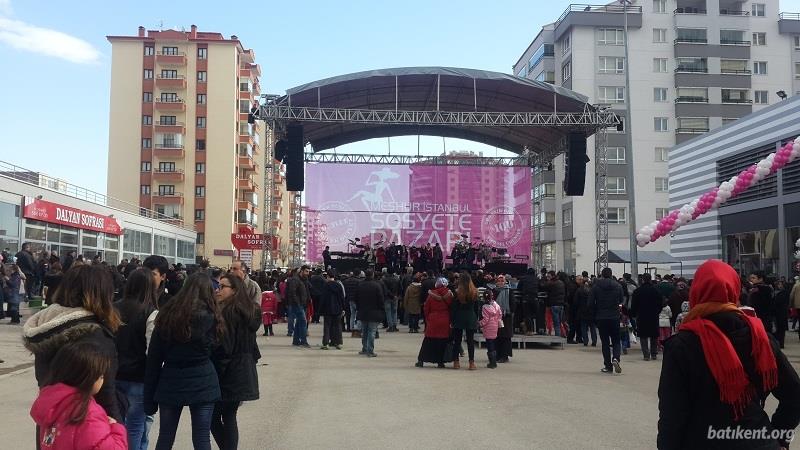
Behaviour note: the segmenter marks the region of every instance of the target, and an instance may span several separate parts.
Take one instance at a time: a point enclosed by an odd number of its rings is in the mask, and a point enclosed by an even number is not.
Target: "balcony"
[[[184,174],[183,170],[179,169],[175,170],[163,170],[156,168],[153,172],[153,176],[156,181],[163,182],[184,182]]]
[[[255,171],[256,169],[256,164],[254,160],[251,156],[241,156],[240,154],[239,159],[239,165],[240,167],[248,170]]]
[[[239,188],[240,189],[246,192],[251,192],[256,190],[256,185],[251,178],[247,177],[249,178],[244,178],[238,179],[238,184],[237,184]]]
[[[697,38],[683,37],[679,37],[674,40],[675,45],[676,44],[707,44],[708,42],[707,38]]]
[[[168,53],[158,52],[156,55],[156,62],[162,65],[169,66],[182,66],[187,64],[187,58],[183,52],[172,53]]]
[[[705,127],[707,128],[678,128],[676,129],[676,133],[681,134],[701,134],[705,133],[709,131],[709,128]]]
[[[743,40],[727,39],[720,39],[720,44],[723,45],[747,46],[748,46],[752,45],[750,41]]]
[[[679,66],[675,69],[675,73],[708,73],[708,68],[706,67],[699,67],[683,66]]]
[[[160,88],[177,89],[185,89],[187,85],[185,77],[183,75],[179,75],[175,77],[165,77],[159,74],[156,78],[156,86]]]
[[[726,98],[722,98],[722,103],[725,104],[752,104],[754,100],[748,99],[740,99]]]
[[[624,6],[616,4],[603,5],[575,4],[570,4],[554,24],[554,39],[559,40],[571,27],[578,26],[607,27],[622,28],[624,21],[624,13],[627,12],[628,28],[642,28],[642,6]]]
[[[179,192],[167,193],[163,193],[159,192],[153,194],[153,203],[158,204],[178,204],[183,205],[184,201],[183,194]]]
[[[183,122],[174,121],[164,122],[159,121],[154,123],[157,132],[164,133],[185,134],[185,127]]]
[[[722,74],[745,75],[751,75],[752,71],[748,69],[721,69],[720,72]]]
[[[788,13],[784,12],[779,14],[779,18],[778,22],[779,28],[779,32],[782,34],[800,34],[800,13]]]
[[[708,103],[709,99],[705,97],[695,96],[680,96],[675,99],[675,103]]]
[[[186,107],[184,101],[181,99],[170,100],[162,99],[157,98],[155,102],[155,106],[157,110],[164,111],[184,111]]]
[[[169,143],[171,144],[156,144],[153,153],[155,157],[162,159],[180,159],[184,158],[185,154],[183,146],[180,144]]]
[[[750,15],[750,11],[739,10],[731,9],[723,9],[721,8],[719,12],[720,17],[721,16],[736,16],[745,17]]]
[[[674,10],[672,14],[679,15],[706,15],[708,10],[699,8],[691,7],[679,7]]]

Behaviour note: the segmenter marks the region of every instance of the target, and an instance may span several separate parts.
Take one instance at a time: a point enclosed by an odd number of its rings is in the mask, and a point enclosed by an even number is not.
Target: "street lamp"
[[[624,44],[625,66],[625,88],[626,118],[625,129],[626,134],[627,182],[631,184],[628,191],[629,215],[629,242],[631,271],[632,279],[636,279],[638,272],[638,249],[635,237],[637,233],[635,209],[635,195],[633,146],[632,133],[632,123],[630,77],[630,63],[628,41],[628,30],[627,9],[632,4],[631,0],[617,0],[623,6],[624,26]]]

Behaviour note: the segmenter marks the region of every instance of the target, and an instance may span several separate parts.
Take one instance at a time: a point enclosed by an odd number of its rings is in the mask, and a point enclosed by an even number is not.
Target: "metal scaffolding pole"
[[[272,236],[276,235],[275,220],[277,219],[274,206],[275,176],[276,167],[275,166],[274,153],[275,131],[274,122],[265,122],[264,125],[267,129],[265,134],[266,138],[264,153],[265,162],[264,167],[264,205],[263,228],[265,237],[262,249],[262,254],[261,267],[263,271],[275,269],[273,253],[276,249],[271,248],[272,244]]]
[[[408,165],[416,164],[431,165],[448,165],[473,166],[532,167],[535,163],[535,157],[528,154],[512,157],[450,156],[398,155],[342,154],[338,153],[305,153],[305,162],[348,164]]]
[[[607,162],[606,129],[599,129],[594,136],[595,142],[595,198],[596,220],[596,262],[595,273],[599,275],[600,270],[608,266],[608,215]]]

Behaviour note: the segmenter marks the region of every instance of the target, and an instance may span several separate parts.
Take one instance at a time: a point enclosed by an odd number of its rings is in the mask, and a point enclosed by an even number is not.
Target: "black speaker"
[[[288,152],[288,142],[283,139],[277,141],[274,147],[274,159],[280,162],[282,162],[286,156]]]
[[[304,156],[303,125],[292,124],[287,126],[287,149],[284,161],[286,168],[286,183],[288,191],[304,191]]]
[[[568,149],[566,155],[566,159],[564,188],[565,194],[571,196],[582,196],[584,193],[586,173],[586,165],[589,161],[587,153],[587,147],[586,136],[581,133],[570,133],[568,137]]]

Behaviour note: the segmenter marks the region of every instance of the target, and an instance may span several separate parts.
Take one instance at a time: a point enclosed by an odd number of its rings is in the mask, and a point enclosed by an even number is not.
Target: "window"
[[[205,139],[199,139],[197,140],[196,141],[196,145],[195,147],[197,151],[204,151],[206,148],[206,143]]]
[[[195,172],[200,174],[205,173],[205,163],[200,162],[195,164]]]
[[[153,56],[155,52],[154,47],[150,46],[145,46],[144,49],[144,56]]]
[[[720,43],[724,45],[749,45],[750,41],[746,41],[745,32],[740,30],[720,30]]]
[[[667,71],[667,59],[665,58],[653,58],[653,71],[659,73],[666,73]]]
[[[669,190],[668,182],[668,178],[659,177],[655,177],[655,192],[668,192]]]
[[[527,65],[526,65],[522,67],[517,74],[517,76],[522,78],[527,77]]]
[[[178,74],[177,70],[171,69],[162,69],[161,72],[161,78],[173,79],[178,78]]]
[[[142,118],[142,124],[145,125],[152,125],[152,116],[148,115],[143,115]]]
[[[666,38],[667,29],[659,28],[654,28],[653,31],[653,42],[656,43],[666,43],[667,39]]]
[[[208,57],[208,49],[206,48],[198,48],[197,51],[197,55],[198,59],[207,59]]]
[[[607,224],[626,224],[626,214],[627,210],[623,207],[609,207],[607,211]]]
[[[625,151],[625,147],[607,147],[607,164],[624,164],[626,161]]]
[[[676,41],[680,43],[696,43],[700,44],[707,43],[707,30],[703,28],[676,28]]]
[[[766,75],[767,73],[767,62],[765,61],[755,61],[753,64],[753,73],[759,75]]]
[[[179,54],[178,51],[178,47],[168,47],[164,46],[166,47],[162,47],[162,54],[165,55],[169,55],[176,56]]]
[[[554,56],[554,44],[542,44],[537,49],[530,58],[528,62],[527,71],[529,72],[541,62],[544,57],[550,57]],[[249,80],[245,79],[240,82],[240,91],[248,91],[251,89]]]
[[[562,80],[565,81],[571,78],[571,62],[568,62],[562,66]]]
[[[669,209],[667,208],[656,208],[656,220],[660,220],[665,217],[669,215]]]
[[[547,82],[552,84],[555,83],[555,72],[553,71],[543,71],[535,78],[538,82],[539,81]]]
[[[566,210],[562,210],[562,225],[565,226],[571,226],[572,224],[572,209],[564,209]]]
[[[153,79],[153,70],[151,69],[144,69],[144,76],[143,74],[144,79]]]
[[[143,101],[144,103],[148,103],[153,101],[153,93],[151,92],[144,92],[143,95]]]
[[[141,172],[150,172],[151,170],[151,162],[147,161],[143,161],[145,162],[141,162]]]
[[[625,99],[625,88],[621,86],[600,86],[598,89],[598,103],[624,103]]]
[[[606,185],[608,194],[624,194],[626,191],[626,179],[623,177],[606,177]]]
[[[204,244],[204,233],[197,233],[196,242],[196,244],[200,244],[200,245]]]
[[[656,13],[666,13],[667,9],[666,0],[653,0],[653,12]]]
[[[655,117],[654,120],[654,131],[661,132],[667,132],[668,130],[668,118],[666,117]]]
[[[158,188],[158,192],[160,196],[164,196],[168,195],[170,196],[175,195],[175,186],[173,185],[160,185]]]
[[[195,196],[198,197],[205,197],[205,186],[196,186],[195,189]]]
[[[623,133],[625,132],[625,128],[626,118],[618,115],[618,119],[620,120],[620,123],[616,125],[607,128],[605,132],[612,133]]]
[[[695,57],[684,57],[680,58],[677,58],[677,66],[676,71],[679,72],[702,73],[707,73],[708,71],[707,58]]]
[[[667,101],[668,89],[666,88],[654,88],[654,101],[657,102],[665,102]]]
[[[697,117],[693,118],[677,118],[677,132],[682,133],[703,133],[709,131],[709,119],[706,117]]]
[[[207,72],[205,71],[198,71],[197,74],[197,81],[200,82],[207,82]]]
[[[207,94],[197,94],[197,104],[206,104],[207,102]]]
[[[624,32],[622,29],[608,28],[601,28],[596,32],[598,33],[597,42],[600,45],[624,45]]]
[[[795,50],[800,50],[800,36],[793,36],[793,38],[794,46]]]
[[[668,148],[664,147],[656,147],[655,150],[655,162],[667,162],[668,160]]]
[[[761,3],[753,3],[751,6],[751,15],[754,17],[765,17],[765,4]]]
[[[750,74],[751,72],[748,66],[748,60],[724,59],[720,60],[721,65],[720,69],[720,73],[725,74]]]
[[[195,221],[204,221],[205,217],[205,213],[204,209],[195,209]]]
[[[161,172],[174,172],[176,171],[176,167],[175,162],[159,162],[159,166],[158,171]]]
[[[548,212],[542,211],[540,214],[539,219],[539,223],[540,225],[549,226],[554,226],[556,222],[555,216],[555,212]]]
[[[545,197],[555,197],[555,184],[553,183],[546,183],[542,186],[544,186],[543,191]]]
[[[179,100],[177,93],[173,93],[163,92],[165,93],[161,93],[160,101],[163,102],[167,103],[178,102]]]
[[[795,79],[800,79],[800,63],[795,63],[794,68],[794,75]]]
[[[766,45],[766,33],[764,32],[756,32],[752,33],[752,45],[757,46],[762,46]]]
[[[562,55],[566,54],[570,49],[571,47],[571,40],[570,35],[566,35],[562,40],[561,45],[562,51]]]
[[[758,90],[760,91],[754,91],[754,103],[759,104],[768,104],[768,91],[762,90]]]
[[[680,103],[704,103],[708,102],[708,88],[678,88],[676,101]]]
[[[164,148],[182,148],[182,135],[173,133],[167,133],[163,134],[156,134],[157,142],[157,146]]]
[[[245,113],[250,113],[251,101],[247,99],[245,99],[239,101],[239,112],[244,114]]]
[[[624,72],[625,67],[625,61],[624,57],[612,57],[600,56],[599,59],[599,73],[615,73],[620,74]]]
[[[749,90],[745,89],[726,89],[721,89],[722,99],[722,103],[751,103],[751,100],[749,98]]]
[[[159,123],[160,125],[164,125],[173,126],[177,124],[176,116],[165,116],[161,115],[159,119]]]
[[[140,187],[140,191],[141,195],[150,195],[151,193],[151,186],[149,185],[141,185]]]
[[[196,126],[199,128],[205,128],[206,126],[206,117],[197,117],[196,122]]]
[[[142,138],[142,148],[144,149],[148,149],[152,147],[152,139],[150,138]]]
[[[722,125],[726,125],[734,122],[738,119],[736,118],[722,118]]]

